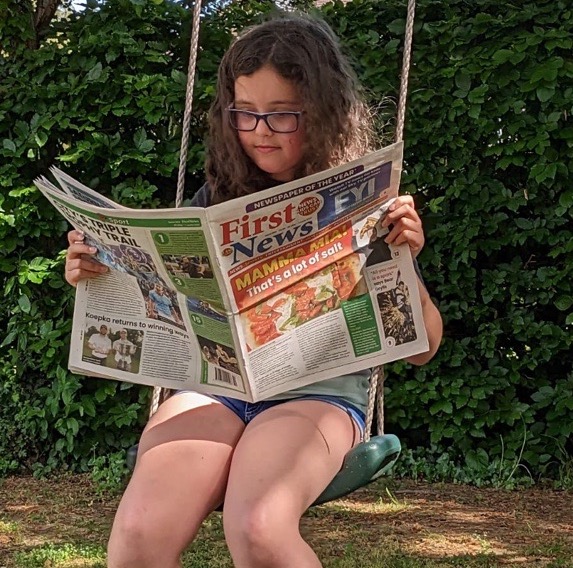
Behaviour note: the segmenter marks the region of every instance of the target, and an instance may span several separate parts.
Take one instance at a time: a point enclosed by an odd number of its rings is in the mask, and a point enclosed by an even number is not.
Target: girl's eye
[[[298,129],[301,112],[297,111],[283,111],[285,112],[276,111],[265,113],[258,113],[251,111],[236,109],[229,109],[229,116],[231,124],[234,128],[240,131],[254,131],[261,120],[265,122],[268,128],[272,131],[278,133],[290,133],[294,132]]]
[[[291,132],[295,131],[298,127],[298,115],[292,112],[286,112],[282,113],[275,113],[267,115],[267,120],[270,127],[274,130],[280,132]]]
[[[240,129],[250,129],[255,127],[257,122],[256,116],[247,111],[242,111],[238,110],[234,113],[235,125]]]

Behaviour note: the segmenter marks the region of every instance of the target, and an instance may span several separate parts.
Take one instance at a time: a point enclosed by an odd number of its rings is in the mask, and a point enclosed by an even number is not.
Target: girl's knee
[[[281,548],[288,540],[285,536],[295,530],[298,534],[298,520],[282,514],[277,508],[269,503],[260,502],[250,506],[238,508],[232,507],[225,507],[223,514],[223,522],[226,542],[233,558],[248,559],[247,565],[255,567],[260,566],[274,566],[276,561],[281,557]]]
[[[138,515],[131,512],[119,512],[114,521],[108,545],[108,568],[153,568],[161,566],[173,566],[173,559],[167,559],[166,556],[169,552],[169,547],[164,543],[158,542],[157,527],[150,526],[145,520],[145,515]]]

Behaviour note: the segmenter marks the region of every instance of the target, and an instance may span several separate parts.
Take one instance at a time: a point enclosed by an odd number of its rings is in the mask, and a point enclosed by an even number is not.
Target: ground
[[[466,566],[471,567],[523,566],[540,567],[573,567],[573,492],[531,489],[520,491],[481,489],[461,485],[415,483],[411,481],[384,480],[371,485],[347,498],[311,509],[302,520],[302,533],[318,552],[326,567],[360,566],[365,568]],[[39,480],[27,477],[0,480],[0,568],[105,567],[104,546],[118,500],[116,496],[101,496],[88,476],[67,476],[49,480]],[[185,556],[184,567],[232,567],[224,546],[219,514],[214,514],[204,528],[198,541]]]

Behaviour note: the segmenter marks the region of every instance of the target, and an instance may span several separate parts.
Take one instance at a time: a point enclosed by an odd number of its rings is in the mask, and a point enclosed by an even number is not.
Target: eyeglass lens
[[[264,120],[270,130],[279,133],[287,133],[296,131],[298,128],[298,113],[290,112],[277,112],[260,114],[247,111],[242,111],[234,109],[230,109],[230,114],[232,125],[237,129],[243,131],[251,131],[255,130],[260,119]]]

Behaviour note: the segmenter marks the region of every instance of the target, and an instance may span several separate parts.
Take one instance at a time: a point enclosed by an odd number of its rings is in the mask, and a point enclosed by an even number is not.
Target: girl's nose
[[[260,135],[264,135],[267,136],[272,134],[272,131],[267,124],[264,119],[261,118],[258,123],[255,129],[255,132]]]

